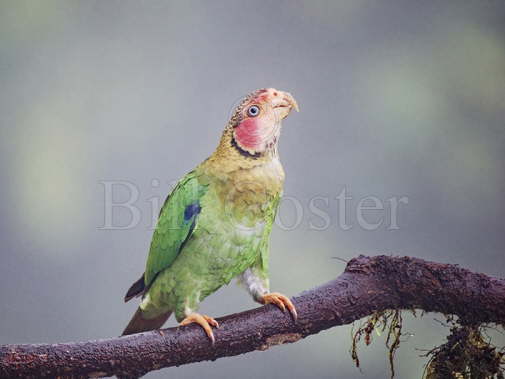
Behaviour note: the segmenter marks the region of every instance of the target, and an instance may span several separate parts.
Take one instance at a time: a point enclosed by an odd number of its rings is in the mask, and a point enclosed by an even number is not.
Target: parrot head
[[[257,90],[246,96],[236,108],[225,131],[225,137],[231,139],[231,146],[238,150],[242,155],[253,157],[261,156],[270,151],[276,151],[281,127],[282,120],[288,116],[292,109],[298,110],[298,106],[296,101],[290,93],[277,90],[273,88]]]

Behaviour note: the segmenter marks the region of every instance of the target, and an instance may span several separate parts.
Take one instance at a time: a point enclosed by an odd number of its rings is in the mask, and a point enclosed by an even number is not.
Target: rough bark
[[[199,326],[172,328],[117,338],[86,342],[51,344],[0,345],[0,377],[98,377],[115,375],[136,377],[157,369],[241,354],[256,350],[265,350],[275,345],[295,342],[302,338],[335,326],[347,324],[378,311],[390,309],[421,309],[425,311],[457,315],[465,324],[495,323],[505,325],[505,280],[471,272],[456,265],[435,263],[408,257],[377,256],[373,257],[359,256],[348,263],[344,272],[337,278],[321,286],[303,293],[293,299],[299,318],[295,323],[288,313],[283,313],[274,306],[270,305],[217,319],[222,327],[215,330],[216,343],[213,347]]]

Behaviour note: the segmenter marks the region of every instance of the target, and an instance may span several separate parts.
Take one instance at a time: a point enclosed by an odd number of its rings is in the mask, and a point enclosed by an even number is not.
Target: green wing
[[[273,226],[280,202],[282,194],[279,194],[273,198],[269,205],[267,210],[265,219],[266,223],[264,232],[262,242],[260,246],[260,258],[256,265],[255,269],[259,271],[257,274],[264,279],[268,280],[269,247],[270,237],[271,231]]]
[[[207,186],[199,183],[197,174],[193,171],[185,176],[177,185],[167,198],[161,210],[155,231],[152,240],[146,266],[144,277],[144,283],[146,288],[150,286],[158,274],[163,270],[170,266],[177,257],[181,250],[185,242],[191,235],[195,227],[197,217],[201,210],[200,203],[200,199],[206,192]]]

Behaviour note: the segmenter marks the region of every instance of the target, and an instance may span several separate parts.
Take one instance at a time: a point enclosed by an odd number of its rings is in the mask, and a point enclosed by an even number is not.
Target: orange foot
[[[215,340],[211,326],[219,328],[218,322],[214,319],[206,315],[202,315],[198,313],[190,313],[185,319],[180,322],[180,326],[184,326],[188,325],[192,323],[196,323],[202,327],[213,344],[214,344]]]
[[[297,313],[295,307],[289,298],[279,293],[273,292],[275,293],[269,293],[264,295],[261,300],[261,304],[274,304],[278,307],[284,312],[287,308],[295,321],[297,318]]]

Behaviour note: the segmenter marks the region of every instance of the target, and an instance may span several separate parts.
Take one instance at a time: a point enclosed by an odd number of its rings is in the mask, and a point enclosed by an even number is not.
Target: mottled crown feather
[[[267,90],[266,88],[262,88],[254,91],[245,96],[235,108],[226,128],[232,129],[238,125],[242,121],[244,108],[251,100],[255,98],[262,93],[266,92]]]

